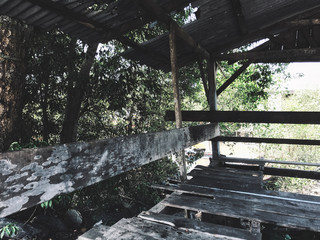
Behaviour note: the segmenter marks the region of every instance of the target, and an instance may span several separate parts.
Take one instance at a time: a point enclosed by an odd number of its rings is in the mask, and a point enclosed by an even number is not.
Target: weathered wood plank
[[[196,239],[211,239],[215,240],[221,239],[221,237],[216,237],[211,234],[198,231],[188,231],[183,229],[179,229],[171,226],[157,223],[154,221],[150,221],[135,217],[130,219],[123,219],[121,220],[111,227],[111,230],[115,229],[116,230],[124,233],[129,232],[132,234],[136,234],[145,237],[141,239],[163,239],[174,240],[179,239],[183,240]],[[122,237],[120,239],[128,239]],[[230,239],[229,237],[224,239]],[[110,239],[115,239],[114,237]],[[105,239],[109,239],[108,237]]]
[[[153,185],[152,187],[156,188],[160,190],[163,190],[180,193],[180,194],[185,193],[200,196],[210,197],[219,196],[225,196],[226,194],[235,198],[243,196],[244,199],[246,196],[253,197],[259,199],[261,198],[262,200],[266,198],[277,201],[290,201],[293,203],[309,204],[317,206],[320,206],[320,196],[315,196],[299,194],[294,193],[284,192],[265,190],[257,190],[259,191],[248,189],[248,191],[238,191],[216,188],[201,186],[187,184],[166,185]]]
[[[189,181],[189,182],[193,184],[201,184],[205,186],[216,187],[221,187],[219,188],[238,190],[243,189],[241,190],[249,189],[253,190],[254,189],[262,189],[263,186],[262,177],[247,176],[243,175],[235,174],[219,173],[217,172],[213,173],[209,171],[205,171],[193,170],[189,175],[194,177]]]
[[[226,166],[220,167],[213,167],[215,168],[209,167],[198,165],[194,168],[197,169],[203,169],[209,171],[210,171],[214,174],[217,172],[223,172],[236,175],[241,175],[254,176],[258,176],[262,177],[262,172],[257,169],[248,169],[250,170],[242,169],[238,169],[230,167],[224,167]]]
[[[289,215],[311,218],[315,218],[318,219],[320,214],[320,197],[315,197],[312,201],[308,200],[298,199],[297,196],[286,197],[276,196],[277,192],[266,193],[262,191],[251,192],[239,191],[227,190],[218,188],[214,188],[202,186],[198,186],[187,184],[182,184],[173,186],[167,186],[155,185],[156,188],[169,191],[173,191],[177,193],[184,193],[199,196],[211,197],[220,201],[226,199],[226,201],[230,200],[242,201],[246,201],[250,207],[253,203],[257,207],[262,207],[269,211],[274,211],[277,209],[282,209],[278,211]]]
[[[183,121],[208,122],[232,122],[255,123],[274,123],[297,124],[320,124],[320,112],[294,112],[258,111],[215,111],[214,113],[209,111],[182,111],[182,117]],[[167,111],[165,118],[168,121],[174,121],[174,115],[173,111]]]
[[[225,239],[230,239],[234,240],[239,239],[254,240],[261,239],[261,234],[253,234],[248,231],[236,228],[204,222],[194,220],[175,216],[162,214],[157,214],[149,211],[147,212],[143,212],[138,216],[141,218],[150,221],[164,224],[175,227],[182,230],[206,232],[211,234],[215,237]]]
[[[320,217],[312,215],[310,218],[302,214],[303,210],[298,212],[293,210],[289,215],[286,211],[282,212],[282,207],[270,209],[271,205],[267,204],[259,204],[246,201],[242,201],[233,199],[219,198],[210,199],[196,196],[178,195],[174,193],[168,199],[163,201],[164,205],[177,208],[203,212],[211,214],[252,220],[260,222],[270,223],[285,227],[309,230],[319,232],[320,230]],[[308,214],[312,214],[311,210]]]
[[[302,139],[298,139],[270,138],[264,138],[244,137],[230,137],[220,136],[213,139],[215,141],[235,142],[241,142],[260,143],[267,143],[282,144],[286,144],[305,145],[316,145],[314,146],[320,145],[320,140],[312,140]]]
[[[76,190],[96,183],[132,169],[146,164],[161,158],[172,152],[176,152],[200,142],[206,140],[216,137],[219,133],[217,125],[212,124],[193,127],[177,129],[161,132],[144,134],[103,140],[86,143],[79,143],[60,145],[52,147],[25,150],[16,152],[9,152],[0,154],[0,180],[2,184],[0,187],[0,218],[48,200],[61,193],[68,193]]]

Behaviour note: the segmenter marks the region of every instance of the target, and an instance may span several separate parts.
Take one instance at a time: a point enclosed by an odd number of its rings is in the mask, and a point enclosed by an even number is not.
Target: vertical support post
[[[217,102],[216,83],[216,76],[217,66],[215,62],[211,60],[208,60],[207,63],[208,78],[209,90],[208,96],[209,106],[210,111],[217,111]],[[210,163],[211,166],[216,166],[219,162],[217,161],[220,155],[220,151],[219,142],[213,141],[211,141],[212,147],[212,157]]]
[[[172,80],[174,95],[175,117],[176,124],[176,128],[180,128],[182,127],[182,123],[181,104],[179,90],[179,85],[178,74],[179,70],[177,62],[176,36],[175,28],[174,27],[172,22],[170,25],[169,43],[170,47],[170,56],[171,64],[172,76]],[[177,159],[179,166],[181,177],[181,181],[185,181],[187,178],[187,174],[184,151],[182,151],[178,153]]]

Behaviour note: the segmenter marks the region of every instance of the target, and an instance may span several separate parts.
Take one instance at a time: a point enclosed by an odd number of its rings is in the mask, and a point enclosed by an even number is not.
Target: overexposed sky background
[[[288,90],[307,89],[320,89],[320,63],[309,62],[307,63],[290,63],[287,69],[287,71],[291,74],[291,78],[292,79],[287,82],[286,86]],[[300,75],[303,74],[303,76]]]

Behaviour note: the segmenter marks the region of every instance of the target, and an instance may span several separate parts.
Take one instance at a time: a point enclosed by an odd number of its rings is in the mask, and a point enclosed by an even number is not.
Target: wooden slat
[[[284,112],[268,111],[270,112],[262,111],[216,111],[213,113],[209,111],[182,111],[182,117],[183,121],[216,122],[232,122],[255,123],[274,123],[297,124],[320,124],[320,112]],[[167,111],[165,118],[168,121],[174,121],[174,115],[172,111]]]
[[[320,140],[314,140],[298,139],[294,139],[266,138],[243,137],[230,137],[220,136],[213,139],[214,141],[233,142],[241,142],[260,143],[267,143],[282,144],[286,144],[305,145],[316,145],[314,146],[320,145]]]
[[[151,133],[103,140],[86,143],[79,143],[60,145],[52,147],[25,150],[16,152],[9,152],[0,154],[0,180],[2,183],[0,187],[0,218],[10,214],[35,205],[48,200],[57,195],[63,193],[68,193],[80,188],[86,187],[161,158],[172,152],[176,152],[200,142],[216,137],[218,133],[217,125],[213,124],[205,125],[155,133]]]
[[[178,195],[174,193],[166,200],[162,203],[167,206],[196,211],[200,211],[211,214],[238,218],[251,219],[257,221],[261,221],[266,223],[270,223],[285,227],[309,230],[319,232],[320,230],[320,221],[319,212],[317,215],[310,209],[303,210],[295,208],[290,209],[283,206],[277,206],[269,204],[255,203],[247,201],[236,200],[232,198],[217,198],[211,199],[195,196]],[[307,216],[310,215],[310,218]]]
[[[172,226],[185,231],[195,231],[206,232],[211,234],[215,237],[223,239],[230,239],[234,240],[239,239],[254,240],[261,239],[261,234],[257,234],[255,235],[245,230],[230,227],[221,225],[219,225],[203,222],[193,220],[175,216],[162,214],[158,214],[151,212],[142,212],[139,217],[146,220],[164,224]]]
[[[220,156],[219,161],[224,162],[236,162],[252,164],[256,164],[263,165],[267,163],[271,163],[287,165],[291,165],[308,166],[313,166],[320,167],[320,163],[303,162],[289,161],[274,160],[262,159],[250,159],[244,158],[226,157],[221,157]]]

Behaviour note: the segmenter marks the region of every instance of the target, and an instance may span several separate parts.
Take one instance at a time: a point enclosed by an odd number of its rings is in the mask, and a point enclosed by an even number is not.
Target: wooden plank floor
[[[262,190],[262,182],[263,176],[261,172],[228,168],[210,168],[198,166],[188,175],[193,178],[182,184],[153,186],[160,189],[173,192],[148,212],[143,212],[137,217],[129,219],[123,219],[111,227],[97,226],[81,236],[79,240],[100,239],[169,239],[243,239],[256,240],[261,239],[261,233],[255,228],[242,229],[238,227],[225,226],[202,221],[197,221],[193,219],[187,219],[183,217],[183,212],[187,210],[215,216],[225,217],[258,224],[258,229],[261,223],[269,223],[284,227],[320,232],[320,197]],[[180,208],[180,215],[176,213]]]

